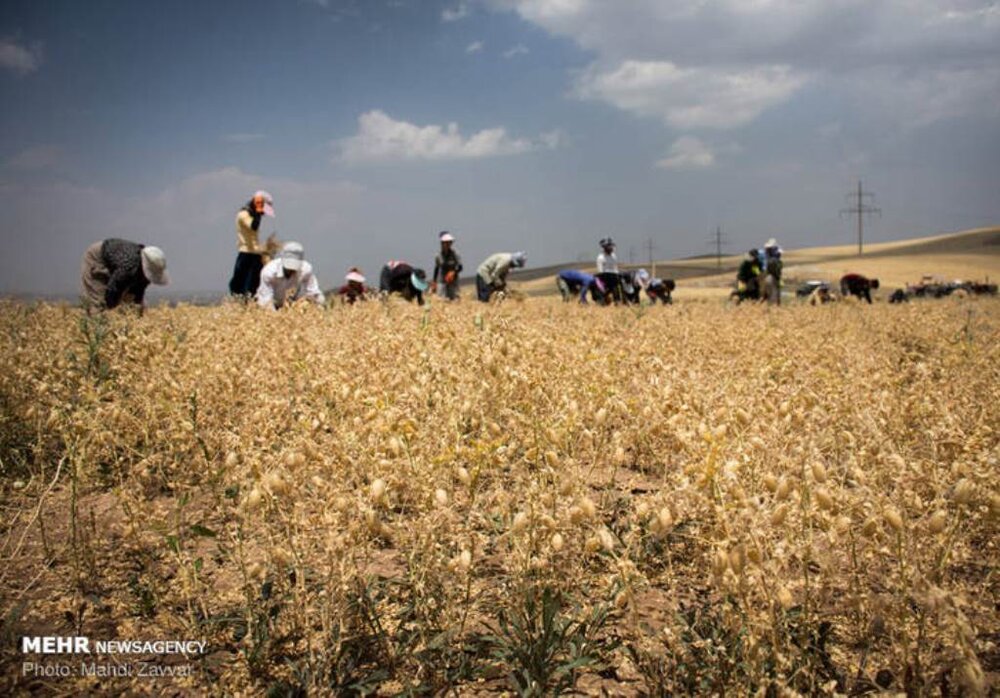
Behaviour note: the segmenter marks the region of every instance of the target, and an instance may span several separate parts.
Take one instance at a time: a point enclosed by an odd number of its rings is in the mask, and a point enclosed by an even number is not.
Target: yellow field
[[[239,306],[154,308],[141,319],[121,312],[89,320],[73,307],[0,304],[0,347],[8,363],[0,378],[3,693],[119,692],[317,695],[552,694],[573,687],[586,694],[651,695],[843,694],[862,691],[984,694],[997,688],[1000,512],[1000,300],[954,298],[905,304],[764,307],[682,302],[672,307],[589,309],[551,299],[420,308],[399,302],[269,313]],[[24,674],[18,636],[207,641],[206,656],[159,662],[192,668],[192,675],[169,678],[47,678]]]

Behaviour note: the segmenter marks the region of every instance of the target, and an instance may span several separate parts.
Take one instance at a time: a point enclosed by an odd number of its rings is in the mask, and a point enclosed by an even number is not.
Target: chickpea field
[[[598,308],[533,297],[521,302],[415,306],[395,301],[268,313],[234,304],[150,308],[143,318],[123,311],[90,318],[71,305],[0,303],[0,347],[8,365],[0,374],[0,571],[2,694],[430,695],[853,695],[886,691],[916,695],[989,695],[1000,688],[1000,411],[1000,301],[971,298],[890,304],[768,307],[689,301],[666,307]],[[56,679],[24,673],[21,636],[200,640],[207,644],[189,674],[157,679],[85,676]]]

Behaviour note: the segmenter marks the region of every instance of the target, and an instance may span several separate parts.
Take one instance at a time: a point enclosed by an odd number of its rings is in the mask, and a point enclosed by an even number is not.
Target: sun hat
[[[519,268],[523,268],[526,263],[526,252],[522,251],[519,251],[512,253],[511,257],[512,257],[511,261],[512,265]]]
[[[166,285],[170,282],[166,270],[166,260],[164,252],[160,248],[153,246],[144,246],[141,251],[141,260],[143,275],[152,283],[158,285]]]
[[[366,279],[360,272],[357,268],[351,268],[344,279],[349,282],[365,283]]]
[[[442,231],[439,235],[440,242],[452,242],[456,239],[447,231]]]
[[[304,257],[304,250],[302,245],[298,242],[290,241],[284,245],[281,256],[283,267],[294,271],[301,269]]]
[[[778,245],[775,238],[771,238],[765,243],[764,247],[765,249],[774,248],[778,246]]]
[[[275,212],[273,206],[273,196],[268,192],[263,190],[259,190],[254,193],[253,198],[255,199],[258,197],[262,198],[264,205],[264,214],[271,217],[275,217]]]
[[[410,282],[412,286],[420,292],[424,292],[428,289],[429,285],[427,281],[425,272],[421,269],[415,269],[410,276]]]
[[[607,237],[600,240],[599,244],[602,248],[605,247],[614,247],[615,243],[611,237]]]
[[[650,278],[649,272],[644,268],[640,268],[637,273],[637,278],[640,283],[644,284],[648,282]]]

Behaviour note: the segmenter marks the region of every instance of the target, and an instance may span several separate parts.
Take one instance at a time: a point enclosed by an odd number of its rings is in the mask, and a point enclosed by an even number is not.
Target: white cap
[[[765,243],[764,247],[765,249],[778,247],[778,245],[775,238],[771,238]]]
[[[298,242],[290,241],[284,245],[281,257],[283,267],[295,271],[301,269],[302,264],[304,257],[304,250],[302,245]]]
[[[170,282],[166,270],[166,260],[164,252],[160,248],[153,246],[144,246],[141,251],[141,261],[143,273],[150,282],[157,285],[166,285]]]
[[[366,279],[359,271],[351,270],[345,277],[346,281],[350,282],[365,283]]]
[[[440,234],[439,238],[441,242],[452,242],[456,239],[448,232],[444,232]]]

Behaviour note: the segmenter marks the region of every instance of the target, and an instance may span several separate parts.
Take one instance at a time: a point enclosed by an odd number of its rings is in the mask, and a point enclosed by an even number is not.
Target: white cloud
[[[265,137],[263,133],[229,133],[222,136],[222,141],[229,143],[235,143],[240,144],[253,142],[261,140]]]
[[[541,146],[547,149],[552,150],[567,146],[570,139],[563,131],[557,129],[552,131],[541,133],[538,139]]]
[[[471,54],[481,52],[484,48],[484,41],[474,41],[467,46],[465,50],[466,54]]]
[[[805,82],[805,76],[794,74],[787,66],[771,66],[740,70],[708,68],[682,68],[670,62],[626,61],[611,70],[603,71],[593,66],[579,77],[575,90],[578,97],[605,101],[623,110],[642,116],[661,118],[668,125],[679,128],[734,128],[750,122],[766,109],[783,102]]]
[[[441,18],[443,22],[454,22],[466,18],[469,14],[469,8],[467,3],[463,0],[454,7],[446,8],[442,11]]]
[[[787,101],[806,80],[842,90],[837,96],[876,95],[857,106],[860,114],[877,113],[891,120],[914,122],[913,115],[893,106],[896,96],[917,109],[922,102],[928,107],[917,121],[924,124],[986,109],[993,114],[1000,100],[997,78],[996,46],[1000,45],[1000,5],[994,0],[761,0],[630,0],[621,3],[602,0],[479,0],[491,8],[515,12],[523,19],[594,53],[595,60],[584,76],[597,84],[581,84],[589,96],[634,113],[656,116],[685,128],[702,123],[740,125],[758,117],[766,108]],[[653,95],[642,95],[646,88],[625,79],[627,71],[643,65],[673,89],[679,87],[685,95],[676,100],[663,93],[664,82],[650,84]],[[730,119],[720,113],[735,104],[738,115]],[[701,90],[696,80],[705,77],[710,84]],[[668,65],[683,74],[670,73]]]
[[[473,159],[525,153],[535,149],[536,145],[526,139],[509,137],[504,128],[485,129],[466,137],[461,134],[457,124],[419,126],[408,122],[395,120],[379,109],[360,114],[358,121],[359,128],[357,134],[336,143],[339,159],[348,162],[361,162],[403,160],[454,160]]]
[[[836,88],[852,97],[858,108],[876,108],[880,113],[889,115],[904,128],[914,128],[975,112],[996,119],[1000,118],[1000,65],[987,68],[926,70],[917,72],[891,67],[878,67],[863,71],[849,79],[845,78]]]
[[[27,46],[12,38],[0,38],[0,67],[18,76],[25,76],[38,70],[42,63],[43,53],[41,45],[37,43]]]
[[[504,52],[503,55],[504,58],[509,59],[519,55],[524,55],[529,53],[529,49],[522,44],[517,44]]]
[[[712,167],[715,163],[715,154],[711,148],[697,137],[689,136],[682,136],[672,144],[666,157],[655,164],[657,168],[677,170],[704,169]]]
[[[52,169],[61,164],[63,157],[63,149],[55,144],[43,144],[25,149],[7,159],[3,164],[5,168],[24,171],[39,171]]]

